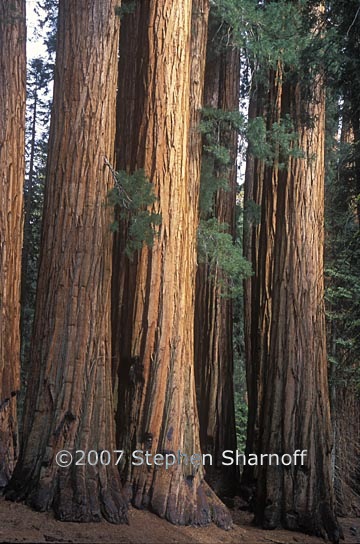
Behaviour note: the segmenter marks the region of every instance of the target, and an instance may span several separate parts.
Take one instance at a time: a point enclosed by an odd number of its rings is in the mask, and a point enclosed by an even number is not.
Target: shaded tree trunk
[[[360,516],[360,421],[359,417],[360,401],[354,378],[357,372],[359,355],[359,345],[352,340],[350,350],[344,339],[353,339],[353,332],[356,328],[357,301],[355,296],[343,298],[341,296],[336,301],[326,300],[326,307],[329,317],[327,325],[328,349],[331,356],[329,363],[329,377],[331,385],[331,410],[334,442],[333,457],[334,482],[337,514],[341,516]],[[339,215],[347,222],[352,215],[355,228],[357,221],[357,216],[352,208],[353,195],[356,194],[356,155],[351,154],[344,160],[338,162],[337,176],[331,183],[327,196],[326,204],[328,211],[328,234],[325,254],[328,268],[338,270],[340,274],[329,274],[327,278],[328,293],[341,291],[344,286],[349,287],[349,277],[357,273],[356,250],[347,239],[339,224]],[[344,100],[340,112],[341,125],[340,144],[349,149],[355,148],[353,124],[351,120],[352,109],[351,102]],[[331,137],[338,139],[338,124],[335,124]],[[349,259],[343,250],[345,246],[348,251]],[[356,274],[350,282],[356,284]]]
[[[143,119],[146,93],[146,73],[147,65],[144,61],[148,56],[148,42],[143,33],[148,23],[150,2],[137,2],[134,12],[126,14],[122,17],[119,50],[119,68],[117,103],[115,152],[116,156],[116,169],[131,174],[144,167],[143,149],[146,141],[139,141],[140,127]],[[129,222],[124,219],[119,219],[119,230],[114,234],[113,257],[112,298],[112,339],[113,349],[112,379],[114,394],[117,443],[125,447],[123,431],[130,423],[129,418],[134,395],[136,396],[136,383],[132,378],[136,360],[132,360],[131,346],[132,332],[132,318],[137,276],[138,253],[134,254],[130,260],[124,251],[128,240]],[[130,442],[128,451],[133,451]]]
[[[299,146],[304,154],[304,158],[289,157],[287,168],[278,172],[277,192],[268,193],[268,198],[276,199],[276,213],[275,236],[273,240],[273,261],[269,343],[264,374],[263,408],[260,415],[260,452],[265,453],[292,454],[298,449],[307,451],[306,463],[275,466],[264,465],[258,467],[256,521],[268,529],[281,525],[287,528],[325,536],[336,542],[341,534],[335,516],[331,469],[331,455],[332,443],[328,388],[325,331],[323,264],[324,224],[324,124],[325,96],[323,79],[320,74],[312,74],[311,102],[302,96],[299,82],[283,84],[282,116],[289,114],[299,135]],[[260,252],[265,243],[260,240]]]
[[[276,200],[278,177],[279,147],[275,151],[274,165],[270,166],[265,160],[254,155],[252,144],[250,140],[247,157],[244,192],[245,218],[244,233],[244,255],[252,264],[254,275],[244,281],[244,323],[245,357],[248,397],[248,417],[246,454],[260,453],[260,417],[263,404],[264,384],[264,374],[270,339],[272,292],[273,253],[276,211]],[[279,61],[276,70],[269,70],[267,83],[258,81],[256,72],[254,76],[249,104],[249,118],[250,122],[258,118],[265,118],[267,131],[271,131],[273,124],[280,122],[281,115],[282,81],[282,66]],[[245,465],[242,476],[242,485],[248,499],[252,498],[255,490],[257,471],[257,466]]]
[[[343,388],[338,385],[336,389],[336,395],[334,405],[334,424],[335,430],[334,434],[335,444],[335,491],[337,503],[337,511],[340,516],[349,516],[360,517],[360,466],[359,462],[360,456],[360,424],[359,420],[360,402],[356,388],[353,386]]]
[[[16,0],[12,2],[1,0],[0,5],[0,489],[7,484],[16,463],[18,452],[16,397],[20,387],[20,295],[21,259],[23,216],[23,190],[25,163],[25,111],[26,89],[26,35],[25,0]]]
[[[226,450],[236,450],[236,441],[233,372],[233,313],[232,302],[225,290],[223,274],[219,266],[213,271],[206,263],[198,266],[196,282],[195,331],[195,360],[197,397],[200,426],[200,436],[202,451],[211,453],[213,457],[213,465],[206,468],[206,478],[216,492],[223,496],[230,496],[235,493],[238,482],[238,469],[235,465],[228,467],[222,467],[222,453]],[[240,52],[236,49],[228,49],[220,53],[214,51],[213,40],[213,33],[209,33],[207,62],[205,76],[204,105],[226,111],[237,111],[239,106],[240,64]],[[231,161],[226,176],[228,180],[228,188],[218,190],[215,196],[214,213],[219,222],[228,224],[230,233],[235,237],[235,216],[237,177],[237,132],[223,130],[219,136],[219,144],[224,146],[229,150]],[[224,173],[215,169],[213,176],[223,177]]]
[[[133,57],[133,66],[141,71],[140,86],[145,85],[146,93],[141,89],[139,134],[137,147],[129,149],[126,161],[129,169],[143,168],[153,185],[158,200],[152,208],[163,217],[153,247],[144,247],[138,256],[134,291],[128,290],[133,297],[132,308],[128,315],[131,343],[123,357],[120,352],[119,369],[118,440],[128,452],[138,449],[152,453],[200,453],[200,445],[195,393],[193,327],[199,180],[197,175],[190,177],[189,172],[195,170],[188,157],[189,145],[198,149],[194,133],[189,143],[190,125],[190,76],[191,70],[190,55],[192,3],[188,0],[175,4],[169,0],[142,3],[131,23],[140,40],[139,52],[146,56],[141,63]],[[231,521],[228,512],[204,481],[204,467],[181,463],[170,467],[132,466],[129,457],[121,470],[134,506],[149,509],[174,523],[204,525],[213,520],[223,527],[230,527]],[[193,109],[198,102],[198,94],[192,94]],[[205,4],[195,2],[200,8],[200,17]],[[123,68],[126,74],[126,55],[124,55]],[[133,87],[129,92],[136,96],[137,90]],[[201,75],[197,92],[201,93]],[[130,164],[130,156],[137,159]],[[121,312],[126,307],[123,302]]]
[[[122,496],[119,475],[114,463],[107,466],[101,464],[59,467],[56,460],[57,451],[65,449],[75,455],[75,450],[112,451],[115,447],[111,382],[110,292],[111,258],[110,210],[104,206],[112,179],[103,159],[113,160],[113,145],[115,133],[115,102],[117,75],[118,18],[115,14],[116,0],[97,2],[61,0],[59,7],[59,20],[54,90],[54,102],[51,124],[40,263],[30,375],[25,411],[23,449],[6,496],[12,499],[26,499],[27,503],[42,511],[52,508],[59,519],[69,521],[97,521],[104,517],[113,523],[126,520],[126,506]]]

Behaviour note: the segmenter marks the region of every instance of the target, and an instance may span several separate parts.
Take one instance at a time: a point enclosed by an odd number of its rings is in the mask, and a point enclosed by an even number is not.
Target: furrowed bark
[[[20,294],[22,233],[23,225],[22,209],[23,205],[23,189],[25,165],[25,111],[26,89],[26,35],[25,0],[0,0],[0,7],[0,489],[6,485],[13,471],[18,455],[18,437],[16,397],[20,387]]]
[[[332,433],[330,418],[327,370],[324,300],[324,276],[323,257],[324,235],[324,181],[325,89],[321,70],[310,69],[307,82],[301,81],[299,75],[289,68],[285,70],[279,64],[277,77],[269,79],[269,92],[276,98],[275,102],[267,100],[265,104],[277,104],[278,119],[289,118],[297,135],[296,142],[303,155],[296,153],[284,154],[278,142],[273,164],[264,169],[263,177],[256,176],[249,188],[254,196],[255,181],[262,181],[261,210],[261,222],[259,233],[253,232],[246,248],[254,253],[257,268],[247,295],[249,300],[254,301],[248,324],[247,366],[251,400],[249,395],[249,426],[252,432],[247,445],[260,454],[293,455],[296,450],[307,450],[305,465],[292,461],[288,466],[269,464],[268,459],[254,471],[247,471],[250,482],[256,480],[255,522],[268,529],[280,526],[326,537],[337,543],[341,533],[334,511],[334,497],[331,470]]]
[[[117,56],[119,20],[115,13],[116,0],[91,1],[79,0],[75,4],[69,0],[61,0],[59,10],[53,110],[51,123],[40,262],[34,333],[31,355],[30,381],[26,400],[23,449],[6,496],[11,499],[24,499],[38,511],[53,509],[58,519],[66,521],[99,521],[103,517],[113,523],[126,521],[126,505],[122,496],[119,476],[115,464],[59,467],[56,461],[57,451],[66,449],[75,456],[76,449],[102,451],[115,449],[111,379],[110,291],[111,259],[110,209],[105,206],[107,194],[112,185],[111,173],[105,164],[105,158],[112,162],[115,131],[115,102],[117,78]]]
[[[324,86],[321,74],[314,74],[311,89],[311,101],[301,95],[300,84],[287,82],[283,88],[282,115],[289,114],[299,135],[299,147],[303,150],[304,158],[290,156],[286,169],[279,171],[278,176],[275,235],[273,249],[273,281],[269,346],[264,375],[263,409],[260,421],[260,452],[265,453],[292,454],[298,449],[307,451],[306,463],[286,466],[260,466],[258,472],[256,521],[266,528],[284,527],[326,537],[337,543],[341,534],[334,512],[334,500],[331,471],[331,458],[332,442],[328,391],[325,331],[323,264],[324,222],[324,121],[325,101]],[[311,122],[304,120],[304,112]]]
[[[244,255],[252,264],[254,275],[244,281],[244,322],[245,356],[248,398],[248,416],[246,454],[260,453],[260,419],[263,406],[264,374],[270,339],[273,260],[273,253],[277,196],[279,149],[275,151],[274,166],[267,165],[265,161],[253,155],[252,146],[250,141],[247,156],[244,193],[245,213],[244,240]],[[282,66],[279,61],[276,70],[269,70],[267,83],[260,83],[257,79],[257,73],[254,74],[249,106],[249,119],[253,120],[258,117],[265,118],[267,131],[271,131],[273,124],[281,122]],[[257,467],[245,465],[242,476],[242,485],[248,499],[253,496],[257,477]]]
[[[143,168],[152,183],[158,200],[152,208],[162,216],[162,223],[158,230],[153,247],[144,247],[138,256],[132,310],[128,316],[131,328],[130,356],[120,357],[119,368],[118,441],[126,451],[132,451],[137,449],[157,453],[183,452],[188,455],[201,452],[200,447],[194,376],[194,334],[193,325],[199,180],[197,175],[191,179],[189,173],[196,165],[190,166],[188,158],[190,122],[190,52],[192,3],[188,0],[175,4],[169,0],[160,0],[141,4],[140,26],[137,31],[147,58],[141,65],[145,88],[137,149],[129,151],[136,156],[136,163],[130,167]],[[121,470],[133,503],[137,508],[147,508],[176,524],[204,525],[214,521],[227,529],[231,523],[229,513],[205,482],[203,467],[181,464],[167,468],[150,466],[132,466],[129,458]],[[127,389],[121,385],[123,380],[131,386]],[[199,99],[193,95],[194,104]]]

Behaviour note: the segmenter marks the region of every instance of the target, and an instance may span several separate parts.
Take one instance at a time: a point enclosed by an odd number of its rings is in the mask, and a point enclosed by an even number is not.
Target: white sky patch
[[[34,58],[39,57],[45,58],[47,55],[46,48],[43,42],[42,35],[41,37],[42,31],[40,27],[39,18],[35,11],[37,4],[37,0],[26,0],[26,9],[27,31],[27,60],[29,61]],[[42,14],[45,13],[37,7],[37,11]]]

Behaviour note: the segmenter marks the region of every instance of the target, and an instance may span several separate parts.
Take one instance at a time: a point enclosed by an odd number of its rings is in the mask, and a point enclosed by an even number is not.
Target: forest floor
[[[251,514],[237,510],[232,510],[234,522],[234,529],[226,532],[214,526],[204,528],[176,527],[148,512],[130,509],[129,514],[129,525],[113,525],[106,522],[89,524],[67,523],[57,521],[50,513],[39,513],[32,510],[23,504],[7,502],[1,496],[0,501],[0,542],[8,542],[39,543],[43,542],[60,543],[97,543],[106,544],[110,543],[127,544],[236,544],[324,544],[324,540],[299,533],[282,530],[265,531],[251,525]],[[342,518],[340,521],[343,528],[345,537],[344,544],[358,544],[360,540],[360,518]]]

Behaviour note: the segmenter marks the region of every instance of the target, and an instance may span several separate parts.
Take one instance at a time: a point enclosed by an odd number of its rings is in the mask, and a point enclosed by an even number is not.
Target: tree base
[[[4,489],[8,483],[14,470],[16,463],[18,450],[16,408],[16,397],[13,396],[2,404],[0,408],[0,492]]]
[[[211,467],[210,471],[208,466],[207,468],[205,478],[205,480],[218,497],[225,502],[230,499],[236,496],[239,492],[239,481],[236,471],[230,472],[229,470],[229,475],[225,474],[224,467]]]
[[[266,506],[262,513],[258,513],[255,518],[255,523],[265,529],[270,530],[276,529],[282,527],[288,530],[301,532],[307,534],[320,537],[330,541],[336,544],[343,538],[343,532],[341,527],[338,523],[335,516],[332,512],[328,503],[321,503],[315,512],[311,513],[287,512],[281,515],[278,508],[273,505]]]
[[[72,472],[67,471],[57,475],[52,479],[41,479],[37,483],[34,478],[26,478],[26,472],[15,469],[14,475],[5,491],[5,498],[14,502],[23,501],[35,510],[41,512],[53,510],[56,519],[67,522],[99,522],[103,520],[116,524],[128,523],[127,514],[127,502],[120,490],[120,483],[117,487],[118,474],[114,473],[113,481],[107,476],[106,484],[102,484],[105,476],[98,473],[86,474],[86,481],[83,475],[79,475],[77,479]]]
[[[206,526],[213,522],[222,529],[229,530],[232,526],[232,518],[229,511],[205,481],[196,476],[181,477],[180,482],[178,476],[165,473],[161,474],[158,470],[154,475],[152,483],[149,488],[146,475],[142,474],[129,485],[133,506],[139,509],[145,508],[171,523],[177,525]]]

